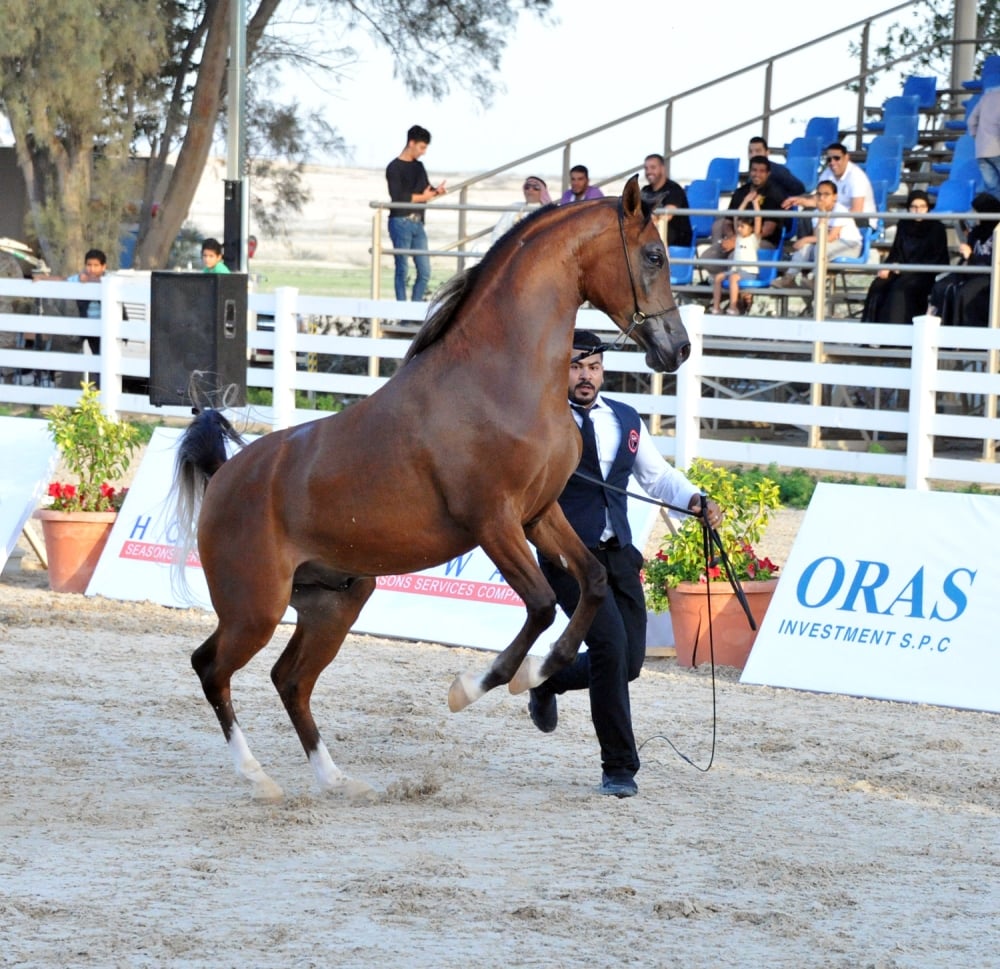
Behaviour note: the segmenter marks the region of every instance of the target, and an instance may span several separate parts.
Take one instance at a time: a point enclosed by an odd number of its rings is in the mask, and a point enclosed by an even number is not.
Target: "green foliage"
[[[955,0],[920,0],[911,4],[901,14],[901,19],[890,25],[883,41],[875,46],[871,53],[872,65],[891,64],[901,58],[908,58],[900,65],[889,67],[903,74],[924,73],[946,78],[950,76],[954,31]],[[979,0],[977,8],[976,72],[980,70],[985,57],[997,52],[1000,35],[1000,0]],[[849,52],[855,56],[861,52],[856,42],[849,45]],[[868,78],[870,83],[882,72],[877,70]]]
[[[136,268],[165,267],[172,243],[189,211],[204,167],[234,106],[225,105],[230,3],[188,0],[5,0],[0,45],[0,110],[9,120],[18,148],[18,163],[29,190],[31,235],[49,264],[61,271],[79,266],[85,249],[96,244],[108,252],[114,266],[120,225],[137,223]],[[352,0],[263,0],[247,4],[246,142],[254,221],[271,235],[280,234],[282,220],[294,216],[308,200],[301,175],[312,153],[346,153],[348,139],[363,137],[365,132],[338,133],[317,113],[308,116],[294,99],[283,105],[272,100],[270,93],[303,80],[332,90],[357,53],[345,46],[331,46],[359,31],[389,51],[397,74],[412,94],[439,98],[458,87],[487,103],[497,88],[501,57],[522,13],[547,18],[553,0]]]
[[[62,510],[102,511],[112,510],[120,496],[108,487],[108,482],[120,480],[127,472],[135,449],[139,442],[139,433],[133,425],[110,418],[101,410],[98,392],[92,383],[83,382],[83,391],[76,405],[70,409],[60,404],[51,408],[47,420],[48,428],[68,470],[80,479],[78,485],[67,495],[65,487],[52,493],[54,497],[65,499]],[[73,504],[71,510],[65,502]]]
[[[691,482],[719,504],[725,517],[717,530],[735,577],[741,580],[771,579],[778,570],[777,565],[766,558],[762,559],[753,550],[770,518],[770,512],[780,506],[778,485],[771,479],[757,473],[741,475],[702,459],[696,459],[686,473]],[[675,533],[665,537],[656,556],[644,564],[644,581],[648,606],[657,612],[668,609],[667,590],[682,582],[729,581],[717,558],[706,567],[702,524],[699,518],[687,517]]]

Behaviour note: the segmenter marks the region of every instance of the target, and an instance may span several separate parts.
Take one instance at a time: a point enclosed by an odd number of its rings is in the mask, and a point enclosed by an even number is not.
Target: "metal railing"
[[[456,252],[460,269],[465,247],[486,233],[469,231],[467,213],[490,207],[472,204],[472,192],[488,181],[558,152],[561,157],[563,191],[568,185],[575,150],[590,138],[610,132],[639,119],[662,117],[662,153],[670,168],[675,160],[751,126],[768,140],[773,120],[833,92],[853,90],[853,124],[841,125],[841,130],[853,133],[856,151],[861,149],[866,108],[865,99],[870,79],[914,60],[937,46],[908,50],[904,55],[875,64],[871,63],[871,38],[873,26],[913,6],[907,1],[855,22],[604,123],[504,163],[450,187],[449,194],[458,193],[458,205],[446,206],[436,201],[429,211],[455,211],[458,224],[449,241],[437,254]],[[811,52],[815,57],[823,46],[840,39],[846,44],[853,39],[858,53],[850,71],[820,86],[802,91],[809,79],[791,65],[792,59]],[[761,109],[726,121],[724,126],[704,135],[676,137],[677,117],[684,108],[694,117],[718,117],[720,105],[751,103],[755,87]],[[373,261],[377,267],[376,255],[392,252],[380,245],[383,209],[389,208],[389,202],[373,201]],[[796,95],[776,103],[777,71],[786,64],[795,71],[789,83]],[[606,186],[641,170],[644,155],[616,173],[592,179],[594,185]],[[739,84],[739,99],[721,97],[719,91],[732,84]],[[947,41],[948,46],[967,41]],[[846,60],[846,49],[837,56]],[[722,153],[731,157],[730,148]]]

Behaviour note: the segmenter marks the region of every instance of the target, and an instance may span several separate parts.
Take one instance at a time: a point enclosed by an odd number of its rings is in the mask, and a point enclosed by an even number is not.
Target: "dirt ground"
[[[0,964],[21,967],[472,967],[795,967],[913,969],[996,966],[1000,947],[1000,780],[997,768],[998,717],[987,714],[739,685],[737,671],[682,670],[671,660],[651,659],[633,689],[634,717],[643,757],[639,797],[622,801],[595,794],[600,768],[585,695],[562,698],[558,731],[543,736],[529,723],[524,699],[498,690],[459,714],[449,714],[445,696],[455,673],[487,666],[492,653],[353,635],[318,685],[313,708],[338,766],[378,788],[377,801],[354,803],[321,797],[267,674],[288,628],[234,680],[234,697],[252,749],[287,796],[277,804],[254,803],[233,773],[223,739],[189,664],[189,653],[213,628],[210,615],[149,605],[53,594],[27,555],[24,568],[0,579]],[[717,750],[707,774],[682,761],[669,742],[703,768],[713,748],[713,708],[717,716]]]

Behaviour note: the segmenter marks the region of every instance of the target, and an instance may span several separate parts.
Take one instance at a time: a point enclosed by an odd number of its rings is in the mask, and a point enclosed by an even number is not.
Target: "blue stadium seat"
[[[937,105],[937,76],[926,76],[910,75],[905,78],[902,91],[902,96],[917,96],[919,110],[926,112],[935,109]]]
[[[937,196],[933,211],[937,213],[966,213],[972,210],[972,201],[976,190],[975,181],[958,178],[953,176],[938,186]]]
[[[758,274],[755,279],[741,280],[739,284],[740,290],[749,289],[759,289],[769,287],[777,275],[778,269],[773,263],[781,260],[781,247],[774,249],[760,249],[756,255],[759,263]]]
[[[712,158],[709,163],[705,179],[716,179],[719,183],[720,193],[731,193],[738,187],[740,162],[739,158]]]
[[[839,117],[812,117],[807,122],[804,137],[820,137],[824,151],[829,144],[839,142]]]
[[[898,189],[901,177],[904,144],[902,136],[892,134],[877,135],[868,146],[866,158],[863,167],[870,180],[883,179],[889,183],[888,192],[893,193]]]
[[[720,191],[719,180],[714,179],[696,179],[689,184],[686,190],[689,208],[718,210],[720,202]],[[694,241],[710,237],[713,223],[716,215],[692,215],[690,219]]]
[[[933,172],[940,174],[950,174],[953,166],[975,158],[975,137],[965,132],[954,143],[952,147],[952,155],[950,161],[946,162],[932,163],[931,168]]]
[[[693,244],[689,246],[668,246],[668,254],[670,262],[671,280],[671,285],[687,285],[692,283],[694,270],[694,260],[696,253],[696,248]],[[692,260],[685,264],[676,264],[675,259]]]
[[[939,185],[928,186],[927,191],[933,197],[939,195],[941,189],[948,181],[969,182],[973,183],[973,195],[985,188],[977,160],[973,158],[953,164],[947,180]]]
[[[803,183],[806,192],[812,193],[816,189],[820,167],[820,155],[812,156],[797,154],[787,156],[785,163],[787,168]]]

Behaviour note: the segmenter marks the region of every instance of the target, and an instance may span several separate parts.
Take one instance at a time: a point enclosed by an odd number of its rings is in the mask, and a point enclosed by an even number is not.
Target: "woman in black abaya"
[[[931,292],[928,312],[941,318],[944,325],[987,326],[989,313],[990,283],[990,274],[967,274],[951,272],[936,281]],[[959,246],[959,264],[988,266],[992,263],[993,243],[993,233],[997,223],[991,220],[981,220],[972,227],[965,242]],[[980,213],[1000,213],[1000,200],[989,193],[982,192],[973,199],[972,209]]]
[[[929,295],[935,279],[935,273],[910,270],[894,270],[882,269],[870,286],[862,315],[863,321],[885,323],[911,323],[914,317],[926,313]],[[946,230],[938,219],[919,218],[899,221],[894,241],[885,260],[889,263],[940,266],[947,266],[950,262]],[[930,203],[928,194],[921,190],[913,190],[907,198],[907,210],[913,214],[929,213]]]

